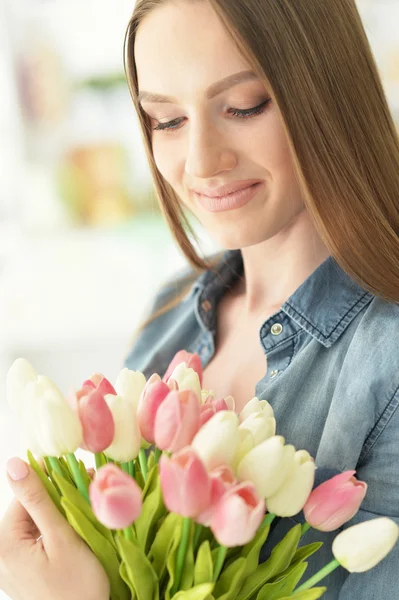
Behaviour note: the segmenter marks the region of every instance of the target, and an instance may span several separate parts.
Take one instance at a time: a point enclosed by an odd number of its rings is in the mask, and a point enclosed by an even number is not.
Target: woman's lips
[[[260,182],[238,191],[224,196],[211,198],[195,192],[195,196],[199,204],[205,209],[211,212],[218,212],[237,209],[250,202],[259,190],[265,183]]]

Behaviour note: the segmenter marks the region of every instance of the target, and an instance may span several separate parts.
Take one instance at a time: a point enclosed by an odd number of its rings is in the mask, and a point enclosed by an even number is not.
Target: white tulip
[[[255,442],[254,437],[251,432],[247,429],[241,429],[239,426],[238,431],[239,439],[237,449],[231,466],[234,472],[237,472],[238,466],[246,455],[255,447]]]
[[[358,573],[367,571],[375,566],[390,552],[397,542],[399,537],[399,527],[394,521],[386,517],[381,517],[362,522],[346,529],[337,535],[332,544],[332,551],[337,561],[347,570],[352,573]]]
[[[186,390],[190,390],[194,392],[199,400],[202,401],[202,392],[201,388],[200,381],[198,374],[195,370],[187,366],[186,362],[182,362],[177,365],[171,375],[170,378],[176,381],[178,385],[180,391]]]
[[[224,402],[225,400],[227,407],[228,405],[228,409],[234,412],[235,412],[235,400],[233,396],[229,395],[224,398]]]
[[[216,391],[203,389],[202,391],[201,389],[201,404],[204,404],[210,395],[211,399],[216,399],[216,393],[214,392]]]
[[[219,411],[212,418],[203,425],[194,438],[191,445],[198,454],[206,466],[207,470],[211,470],[222,465],[231,466],[233,462],[238,446],[239,438],[238,430],[239,420],[237,415],[231,411]]]
[[[306,450],[300,450],[295,453],[293,467],[282,485],[272,497],[266,496],[266,502],[268,511],[282,517],[289,517],[298,513],[304,506],[312,490],[314,482],[315,466],[314,460]]]
[[[127,368],[123,368],[117,378],[114,388],[118,395],[123,397],[127,401],[134,405],[137,410],[141,394],[146,384],[146,379],[143,373],[139,371],[134,371]]]
[[[29,382],[37,380],[38,374],[30,362],[22,358],[18,358],[13,363],[8,372],[6,379],[6,399],[11,409],[16,412],[19,418],[23,412],[25,388]]]
[[[262,413],[266,417],[274,417],[274,412],[272,406],[265,400],[259,400],[258,397],[254,397],[248,402],[239,414],[240,422],[242,422],[246,419],[252,414],[257,413]]]
[[[272,436],[255,447],[248,452],[241,461],[238,466],[237,473],[239,481],[252,481],[262,499],[275,494],[279,490],[289,476],[294,467],[295,448],[291,445],[285,445],[284,437],[280,436]]]
[[[50,456],[59,457],[66,454],[75,452],[83,443],[83,431],[78,415],[71,407],[55,384],[47,377],[39,375],[36,381],[32,381],[27,384],[24,395],[25,400],[24,407],[24,412],[21,417],[23,429],[29,441],[29,449],[40,456]]]
[[[254,445],[257,445],[269,438],[275,435],[276,431],[276,422],[274,417],[266,417],[262,411],[257,413],[253,413],[246,418],[239,426],[240,429],[245,429],[251,432],[253,436],[254,440]]]
[[[107,394],[104,398],[112,414],[115,427],[115,433],[113,441],[109,447],[104,450],[104,454],[108,457],[119,462],[127,462],[134,459],[138,456],[141,445],[141,434],[137,419],[137,410],[135,405],[124,397],[117,395]]]

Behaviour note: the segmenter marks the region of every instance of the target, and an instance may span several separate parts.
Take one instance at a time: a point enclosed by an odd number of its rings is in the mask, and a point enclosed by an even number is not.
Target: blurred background
[[[0,0],[0,391],[0,517],[11,498],[4,474],[5,461],[13,455],[25,456],[15,421],[5,402],[5,374],[17,356],[28,358],[39,372],[52,378],[64,393],[77,386],[94,371],[100,371],[113,381],[120,370],[132,336],[157,288],[186,262],[162,220],[156,201],[136,116],[124,77],[122,48],[125,31],[135,0],[79,0]],[[383,80],[395,120],[399,124],[399,0],[357,0]]]

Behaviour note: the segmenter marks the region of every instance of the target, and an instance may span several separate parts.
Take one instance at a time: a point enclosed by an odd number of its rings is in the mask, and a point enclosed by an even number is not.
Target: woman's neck
[[[234,293],[243,296],[243,309],[248,317],[263,313],[266,307],[278,309],[330,254],[310,220],[308,213],[303,211],[292,224],[273,238],[255,246],[246,247],[241,249],[244,266],[244,276],[238,283]]]

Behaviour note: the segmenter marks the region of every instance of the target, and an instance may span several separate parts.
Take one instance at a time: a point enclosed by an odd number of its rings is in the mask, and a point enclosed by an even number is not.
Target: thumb
[[[56,539],[61,534],[65,537],[66,533],[74,531],[69,526],[67,522],[57,509],[39,478],[32,468],[25,462],[17,457],[8,460],[6,467],[8,474],[8,482],[16,498],[34,522],[41,533],[44,540],[49,539]],[[14,511],[12,518],[14,522],[9,524],[11,529],[31,532],[24,511]]]

